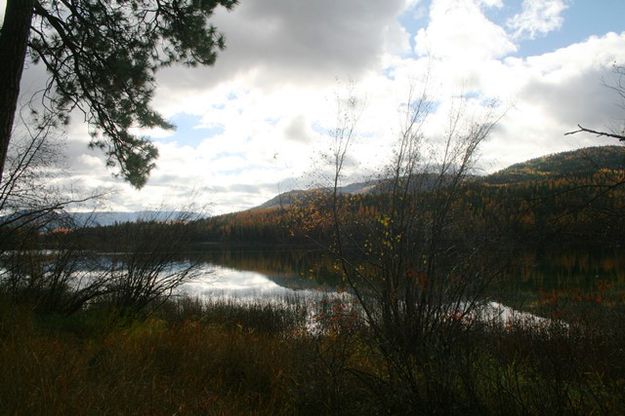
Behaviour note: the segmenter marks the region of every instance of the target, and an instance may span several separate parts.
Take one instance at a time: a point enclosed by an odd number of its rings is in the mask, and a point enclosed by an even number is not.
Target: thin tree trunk
[[[34,5],[36,0],[8,0],[7,2],[4,20],[0,34],[0,184],[4,170],[8,147],[10,141],[20,88],[20,83],[23,70]]]

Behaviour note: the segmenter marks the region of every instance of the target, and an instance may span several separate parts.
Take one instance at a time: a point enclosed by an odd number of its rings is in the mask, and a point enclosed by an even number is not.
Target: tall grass
[[[327,299],[314,316],[321,331],[310,331],[309,306],[292,299],[290,304],[238,304],[224,299],[206,303],[189,299],[171,300],[144,318],[114,319],[104,305],[95,305],[72,316],[36,313],[32,308],[3,298],[0,304],[0,414],[23,415],[91,415],[95,414],[178,415],[218,414],[229,415],[410,414],[515,415],[551,415],[623,414],[625,410],[625,332],[621,313],[595,303],[593,317],[602,322],[572,321],[569,326],[555,324],[542,327],[514,324],[505,327],[485,324],[473,325],[452,345],[432,343],[418,347],[421,354],[414,386],[398,386],[385,357],[380,354],[369,328],[342,301]]]

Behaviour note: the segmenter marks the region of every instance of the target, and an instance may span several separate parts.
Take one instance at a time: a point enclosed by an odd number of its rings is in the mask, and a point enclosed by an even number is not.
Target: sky
[[[281,192],[323,183],[328,168],[325,156],[333,144],[329,133],[337,124],[339,98],[354,95],[358,104],[352,115],[357,117],[354,140],[349,151],[345,182],[363,180],[381,170],[389,161],[399,136],[409,92],[426,90],[433,109],[426,132],[433,143],[441,138],[450,110],[461,95],[467,97],[467,112],[472,118],[489,110],[501,119],[479,151],[477,172],[489,173],[521,161],[551,153],[613,142],[588,135],[563,136],[579,123],[594,129],[621,128],[625,115],[618,96],[605,85],[615,82],[613,65],[625,64],[625,0],[244,0],[230,12],[219,9],[210,20],[225,34],[227,47],[214,66],[193,69],[176,66],[159,71],[153,106],[178,127],[175,131],[135,129],[155,142],[161,155],[146,186],[138,191],[112,175],[101,154],[86,147],[90,137],[80,116],[74,116],[64,135],[62,168],[55,184],[84,192],[100,192],[108,195],[99,209],[126,211],[170,207],[205,207],[212,215],[252,208]],[[22,81],[23,98],[37,90],[45,76],[40,67],[28,65]]]

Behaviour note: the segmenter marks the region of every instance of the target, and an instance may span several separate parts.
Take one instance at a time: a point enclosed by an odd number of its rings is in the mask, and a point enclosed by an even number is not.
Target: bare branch
[[[625,141],[625,135],[623,135],[589,129],[582,126],[578,123],[578,130],[570,131],[565,133],[564,136],[570,135],[574,135],[582,132],[587,133],[593,134],[599,137],[609,137],[618,139],[620,141]]]

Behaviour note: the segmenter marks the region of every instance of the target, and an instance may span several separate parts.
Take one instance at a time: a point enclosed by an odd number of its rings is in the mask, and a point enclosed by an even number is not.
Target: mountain
[[[329,188],[317,188],[309,190],[294,190],[282,193],[260,205],[251,209],[260,209],[285,208],[296,202],[306,201],[308,199],[312,199],[320,194],[329,193],[333,190]],[[379,180],[371,180],[369,181],[354,183],[338,188],[338,194],[362,194],[378,192],[383,181]]]
[[[287,208],[295,202],[312,202],[316,198],[324,194],[328,195],[332,192],[332,188],[327,187],[325,188],[316,188],[308,190],[295,190],[282,193],[276,196],[262,204],[250,209],[253,210],[260,210],[278,208]],[[349,184],[338,188],[338,194],[343,195],[377,195],[390,192],[393,185],[392,181],[388,179],[376,179],[367,181]],[[439,179],[439,175],[434,173],[423,173],[414,177],[412,181],[414,188],[423,191],[431,190],[435,185]],[[469,178],[475,178],[473,175]]]
[[[590,176],[602,170],[625,170],[625,146],[601,146],[599,147],[591,147],[548,155],[516,164],[487,176],[483,179],[485,183],[498,185],[557,178],[562,177],[575,177]]]
[[[620,214],[625,206],[625,186],[615,186],[625,182],[625,145],[587,148],[545,156],[520,163],[486,176],[467,176],[465,194],[459,195],[458,207],[469,218],[476,218],[480,224],[486,211],[496,218],[497,230],[505,230],[524,244],[561,240],[571,243],[609,240],[621,244],[625,220]],[[283,193],[252,209],[205,219],[196,223],[196,241],[235,242],[270,244],[291,244],[295,242],[305,244],[311,241],[323,241],[331,234],[327,198],[331,188],[318,188],[309,191],[297,190]],[[391,190],[392,182],[387,180],[376,180],[347,185],[339,189],[339,193],[354,195],[346,201],[350,209],[348,214],[373,219],[385,206],[385,194]],[[414,190],[425,191],[432,190],[439,180],[437,175],[430,173],[413,178]],[[294,206],[299,209],[278,209]]]
[[[601,170],[625,170],[625,146],[596,146],[548,155],[512,165],[502,170],[486,176],[467,176],[468,180],[488,185],[511,185],[527,182],[566,177],[590,177]],[[279,208],[287,208],[295,202],[301,202],[312,201],[321,194],[331,192],[331,188],[317,188],[309,190],[294,190],[282,193],[249,211]],[[381,179],[377,179],[342,186],[338,190],[340,194],[380,194],[390,190],[390,181]],[[438,179],[438,175],[431,173],[422,174],[414,184],[423,190],[431,189]]]
[[[106,212],[102,211],[90,212],[67,212],[68,217],[78,226],[108,226],[117,223],[124,223],[142,221],[154,221],[161,222],[174,221],[180,219],[197,219],[202,217],[200,214],[191,212],[167,211],[147,211],[113,212]]]

